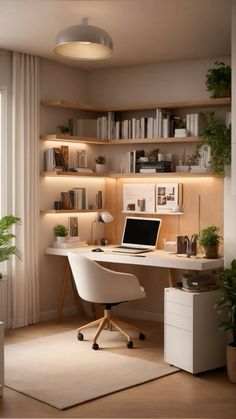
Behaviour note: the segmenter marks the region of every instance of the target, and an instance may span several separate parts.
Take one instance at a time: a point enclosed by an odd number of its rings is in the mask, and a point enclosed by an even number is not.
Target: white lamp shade
[[[55,52],[58,54],[71,59],[78,60],[96,60],[108,58],[112,55],[113,45],[112,40],[109,34],[105,31],[97,27],[82,23],[82,24],[69,27],[60,32],[56,39],[56,43]]]
[[[101,211],[100,216],[103,222],[108,223],[112,222],[113,220],[113,216],[108,212],[102,212]]]

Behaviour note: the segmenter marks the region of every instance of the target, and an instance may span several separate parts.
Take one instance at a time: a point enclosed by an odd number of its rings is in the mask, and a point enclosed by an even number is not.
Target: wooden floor
[[[56,409],[8,388],[4,388],[4,395],[0,402],[0,418],[232,418],[236,419],[236,385],[229,382],[227,378],[225,368],[194,376],[184,371],[110,395],[63,411]],[[78,326],[78,318],[66,318],[59,324],[52,322],[47,322],[24,328],[6,332],[5,343],[14,343],[74,329]],[[163,360],[163,325],[152,322],[138,322],[147,337],[144,348],[137,353],[139,357],[159,362]],[[122,338],[117,336],[117,348],[111,350],[117,353],[127,353],[131,356],[137,356],[134,349],[128,351]],[[99,343],[102,348],[102,334]],[[90,378],[96,381],[96,376]],[[137,324],[137,320],[132,322]],[[83,343],[78,341],[78,345]]]

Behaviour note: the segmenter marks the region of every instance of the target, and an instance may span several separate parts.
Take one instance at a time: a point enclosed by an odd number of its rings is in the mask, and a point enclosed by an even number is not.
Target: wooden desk
[[[47,248],[44,254],[58,256],[67,256],[67,252],[81,252],[91,259],[98,262],[108,262],[122,264],[147,266],[151,267],[164,268],[168,269],[169,286],[174,287],[174,278],[173,274],[175,269],[178,269],[192,271],[201,271],[214,270],[223,267],[223,258],[215,259],[205,259],[204,257],[200,256],[188,258],[169,253],[162,250],[157,250],[139,255],[116,253],[112,253],[111,251],[114,246],[108,245],[110,246],[100,247],[105,251],[101,252],[91,252],[97,246],[88,246],[71,249],[67,249]],[[76,296],[80,311],[84,313],[83,306],[78,298],[78,296],[73,279],[72,278],[70,270],[69,263],[67,263],[63,281],[58,302],[57,311],[57,320],[60,321],[62,316],[62,309],[68,280],[72,280],[72,285]]]

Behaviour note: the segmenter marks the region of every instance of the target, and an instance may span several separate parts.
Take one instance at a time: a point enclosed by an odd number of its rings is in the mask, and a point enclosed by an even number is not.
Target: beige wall
[[[209,95],[205,87],[205,75],[208,68],[213,65],[217,58],[194,60],[175,62],[169,62],[135,67],[107,70],[91,71],[86,74],[77,70],[51,62],[47,60],[42,60],[41,71],[42,99],[56,99],[79,100],[91,103],[108,105],[117,104],[131,104],[184,101],[207,99]],[[147,292],[147,297],[144,301],[121,305],[118,309],[121,313],[144,318],[156,320],[162,319],[163,313],[163,288],[168,285],[167,272],[163,269],[156,270],[134,267],[128,269],[136,273]],[[53,257],[42,256],[45,245],[49,245],[53,236],[47,232],[47,224],[52,226],[55,220],[51,218],[44,226],[45,239],[41,250],[42,254],[41,291],[41,311],[46,312],[45,318],[51,310],[55,310],[56,302],[59,290],[59,281],[61,277],[64,261],[59,258],[56,262]],[[42,130],[46,133],[53,133],[58,120],[54,110],[48,111],[45,107],[41,122]],[[111,164],[114,159],[114,150],[109,152],[104,148],[104,152],[108,154],[111,169],[116,169],[125,150],[115,150],[115,165]],[[73,113],[64,111],[60,116],[66,120]],[[70,293],[66,301],[67,306],[72,305],[72,298]],[[229,62],[229,57],[217,57],[225,62]],[[88,230],[91,221],[86,219]],[[68,82],[67,77],[71,77],[73,81]],[[176,146],[173,151],[177,154]],[[62,86],[65,80],[66,86]],[[118,269],[123,269],[119,265]],[[76,89],[79,84],[80,88]]]
[[[156,103],[164,101],[169,102],[177,102],[182,101],[207,99],[209,95],[205,87],[205,76],[208,69],[213,65],[216,60],[222,60],[227,63],[230,57],[214,57],[207,59],[165,62],[133,67],[127,67],[108,70],[90,71],[88,74],[88,98],[91,103],[97,103],[106,105],[117,104],[134,104]]]
[[[54,318],[57,301],[65,267],[66,258],[45,256],[44,253],[45,248],[51,246],[53,241],[53,227],[58,223],[67,224],[68,220],[68,216],[58,215],[40,215],[40,236],[39,240],[40,246],[40,305],[41,319]],[[84,71],[46,59],[40,59],[40,84],[41,100],[60,99],[75,101],[87,102],[87,75]],[[52,208],[53,201],[59,199],[60,195],[60,191],[67,190],[71,187],[79,186],[74,180],[65,182],[63,179],[40,178],[40,209],[47,209]],[[41,107],[40,112],[40,134],[54,134],[58,131],[57,127],[59,124],[68,125],[69,118],[76,116],[76,112],[72,112],[67,110],[57,110],[49,108]],[[81,239],[87,238],[89,232],[87,231],[91,221],[91,215],[83,214],[81,221]],[[67,313],[73,312],[75,302],[73,296],[72,289],[68,287],[65,303]],[[40,162],[41,170],[43,170],[43,150],[47,147],[56,147],[54,142],[43,144],[40,141]],[[93,190],[98,187],[92,184],[90,189]],[[103,184],[98,186],[102,188]]]

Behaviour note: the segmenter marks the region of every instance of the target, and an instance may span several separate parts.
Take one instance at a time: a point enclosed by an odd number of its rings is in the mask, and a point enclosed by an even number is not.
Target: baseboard
[[[57,315],[57,313],[56,309],[52,310],[51,310],[40,312],[39,319],[39,321],[45,321],[52,320],[56,319]],[[73,306],[64,307],[62,311],[62,317],[65,317],[74,315],[79,314],[78,306],[77,305],[73,305]],[[85,303],[84,308],[88,317],[92,317],[93,315],[92,310],[89,304],[87,306]]]
[[[150,311],[131,309],[127,309],[123,307],[113,307],[112,311],[113,313],[118,315],[132,318],[159,322],[164,322],[164,315],[163,313],[149,312]]]
[[[112,310],[113,313],[122,316],[136,319],[149,320],[149,321],[164,322],[164,317],[163,313],[159,313],[142,310],[130,309],[128,309],[124,307],[113,307]],[[40,313],[40,321],[44,321],[57,319],[56,318],[56,310],[49,310]],[[70,316],[78,314],[78,307],[76,306],[71,306],[63,308],[62,317]],[[86,307],[86,312],[88,316],[88,317],[92,317],[93,314],[90,307]]]
[[[57,312],[55,308],[54,310],[51,310],[40,312],[39,319],[39,321],[45,321],[52,320],[56,319]],[[75,304],[75,306],[71,306],[63,308],[62,315],[64,317],[78,314],[78,308]]]

